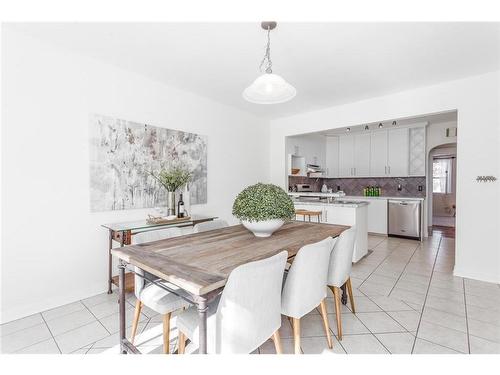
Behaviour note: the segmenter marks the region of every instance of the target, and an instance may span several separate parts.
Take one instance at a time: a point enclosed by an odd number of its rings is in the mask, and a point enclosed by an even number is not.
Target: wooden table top
[[[215,290],[224,286],[231,271],[240,265],[272,256],[284,250],[288,252],[289,257],[294,256],[302,246],[320,241],[328,237],[335,237],[350,227],[337,225],[293,221],[286,224],[270,237],[266,238],[256,237],[241,225],[232,226],[221,229],[171,238],[163,240],[113,249],[112,254],[117,257],[181,288],[194,295],[203,295]]]

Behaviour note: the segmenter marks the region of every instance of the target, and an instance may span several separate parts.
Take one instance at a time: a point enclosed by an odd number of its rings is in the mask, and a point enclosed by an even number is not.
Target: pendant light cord
[[[259,68],[262,73],[262,68],[266,61],[267,59],[267,63],[266,67],[265,72],[271,74],[272,72],[272,63],[270,55],[270,33],[271,29],[268,25],[267,34],[267,44],[265,53],[264,58],[263,58],[259,67]]]

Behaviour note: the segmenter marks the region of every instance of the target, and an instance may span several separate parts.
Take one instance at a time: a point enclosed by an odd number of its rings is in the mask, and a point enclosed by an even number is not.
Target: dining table
[[[198,354],[207,353],[207,316],[208,304],[216,298],[222,291],[231,271],[241,265],[273,256],[284,250],[288,251],[288,258],[292,259],[303,246],[320,241],[326,238],[338,236],[350,226],[307,222],[291,221],[286,223],[269,237],[256,237],[242,225],[236,225],[214,230],[112,249],[110,253],[118,259],[119,285],[119,336],[120,352],[124,354],[129,353],[140,354],[139,350],[126,338],[125,271],[128,267],[132,273],[134,266],[146,272],[137,275],[158,286],[175,294],[197,307],[199,321],[199,340]],[[170,288],[168,284],[175,286]]]
[[[165,220],[157,223],[151,222],[145,219],[132,221],[113,223],[101,224],[105,228],[109,231],[108,239],[108,294],[112,294],[112,285],[118,286],[118,276],[113,276],[112,267],[112,256],[111,251],[114,246],[114,242],[117,242],[121,247],[132,244],[132,237],[137,234],[149,231],[161,230],[175,227],[180,228],[193,227],[197,224],[217,219],[216,216],[194,215],[184,218],[177,218],[173,220]],[[130,292],[134,290],[134,280],[132,272],[125,275],[125,282],[126,292]]]

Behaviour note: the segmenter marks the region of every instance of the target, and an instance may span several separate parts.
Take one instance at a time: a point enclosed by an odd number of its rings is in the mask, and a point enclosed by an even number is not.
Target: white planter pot
[[[249,222],[251,221],[242,220],[242,224],[257,237],[268,237],[272,235],[272,233],[279,229],[284,223],[284,221],[280,219],[270,219],[272,220],[259,221]]]

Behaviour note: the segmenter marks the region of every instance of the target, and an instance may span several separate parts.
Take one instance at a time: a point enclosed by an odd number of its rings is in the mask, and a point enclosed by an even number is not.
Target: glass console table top
[[[191,226],[201,222],[213,220],[218,217],[212,216],[196,215],[192,215],[190,219],[186,221],[170,223],[152,224],[147,223],[146,219],[133,221],[116,223],[102,224],[102,227],[106,228],[112,231],[118,231],[147,230],[147,229],[161,227],[178,227]]]

